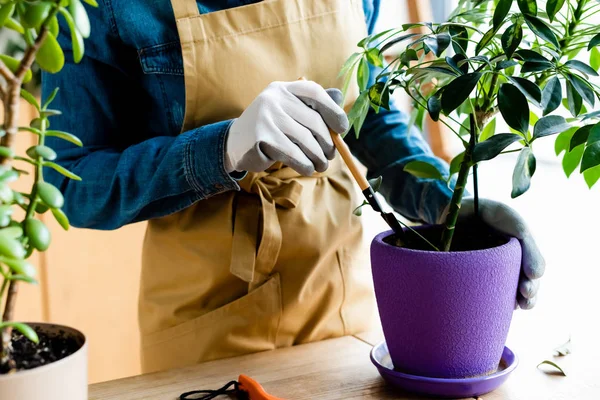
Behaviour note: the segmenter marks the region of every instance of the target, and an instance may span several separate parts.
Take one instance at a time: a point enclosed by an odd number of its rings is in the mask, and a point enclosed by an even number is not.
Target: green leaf
[[[600,141],[600,123],[597,123],[599,124],[594,125],[591,130],[587,140],[588,145],[596,142]]]
[[[53,130],[50,130],[46,131],[46,136],[49,137],[57,137],[67,141],[76,145],[80,147],[83,145],[80,139],[75,136],[75,135],[62,131]]]
[[[565,119],[561,116],[556,116],[552,115],[541,118],[535,125],[534,128],[534,132],[532,141],[537,139],[543,137],[556,134],[561,133],[571,128],[571,124],[567,123]]]
[[[369,68],[368,63],[365,58],[362,58],[359,64],[357,75],[357,80],[360,91],[362,92],[367,88],[369,77]]]
[[[13,191],[5,184],[0,184],[0,201],[1,201],[6,204],[6,203],[10,203],[12,202],[14,198]]]
[[[502,36],[501,40],[502,46],[507,58],[511,58],[513,54],[517,49],[521,42],[523,37],[523,30],[520,24],[513,24],[507,28]]]
[[[583,172],[589,169],[600,165],[600,141],[597,141],[591,144],[588,144],[584,151],[582,159],[580,172]]]
[[[0,182],[4,183],[8,183],[13,182],[18,180],[19,176],[18,172],[17,172],[13,170],[7,170],[9,171],[2,172],[0,175]]]
[[[46,226],[43,222],[34,218],[28,218],[25,222],[25,233],[29,240],[29,242],[33,247],[39,251],[46,251],[50,244],[51,238],[50,232]]]
[[[4,228],[0,230],[0,234],[13,239],[17,239],[21,237],[23,235],[23,231],[21,227],[18,225],[14,225],[16,226],[9,226]],[[3,216],[7,215],[8,214],[3,214]]]
[[[16,259],[20,259],[24,258],[26,254],[25,250],[20,242],[14,239],[1,235],[0,236],[0,254],[10,258]]]
[[[560,11],[563,6],[565,2],[565,0],[548,0],[546,6],[546,11],[548,15],[549,20],[552,22],[557,13]]]
[[[368,182],[372,189],[376,192],[378,192],[381,186],[382,182],[382,176],[378,176],[377,178],[371,179]]]
[[[586,125],[576,130],[571,139],[569,145],[569,151],[571,151],[578,146],[583,144],[587,141],[591,131],[594,125]]]
[[[594,167],[587,170],[583,173],[584,179],[590,189],[600,180],[600,166],[596,166],[598,167]]]
[[[20,61],[10,56],[2,54],[0,54],[0,59],[6,66],[11,72],[15,73],[19,67]],[[32,75],[31,70],[28,70],[25,74],[23,79],[23,83],[27,83],[32,79]]]
[[[379,51],[379,49],[375,48],[371,48],[366,54],[366,55],[368,62],[377,67],[383,67],[383,58]]]
[[[497,156],[509,146],[517,141],[522,140],[522,136],[510,133],[502,133],[493,136],[486,140],[476,144],[473,150],[473,162],[477,163],[482,161],[494,159]]]
[[[452,175],[458,173],[460,169],[462,163],[464,159],[465,153],[464,151],[459,154],[453,158],[450,164],[450,175]]]
[[[577,91],[574,87],[570,80],[566,81],[567,89],[567,94],[568,108],[571,113],[573,117],[577,117],[581,113],[582,105],[583,104],[581,95]]]
[[[363,53],[357,53],[354,53],[346,60],[339,73],[338,78],[340,78],[345,75],[351,70],[352,70],[355,65],[360,58],[362,57]]]
[[[557,77],[552,77],[546,84],[542,93],[541,107],[543,110],[543,115],[545,116],[549,114],[555,110],[560,106],[562,98],[562,89],[560,81]]]
[[[500,88],[498,94],[498,107],[506,123],[512,128],[525,135],[527,133],[529,125],[529,106],[527,100],[518,88],[510,84],[503,84]]]
[[[50,105],[55,98],[59,90],[59,88],[58,87],[54,89],[46,99],[46,100],[43,105],[42,108],[45,109]]]
[[[593,69],[597,71],[600,67],[600,51],[595,47],[591,49],[590,58],[590,65]]]
[[[64,230],[68,230],[70,226],[70,224],[68,218],[64,212],[60,209],[56,208],[52,208],[51,211],[56,220],[59,224]]]
[[[436,35],[432,35],[428,36],[424,39],[424,44],[439,58],[443,52],[447,49],[450,44],[452,39],[450,35],[444,32]]]
[[[0,146],[0,157],[12,158],[15,156],[15,152],[10,147]]]
[[[473,90],[477,85],[478,82],[482,75],[481,73],[470,73],[458,77],[444,87],[441,100],[442,109],[445,114],[449,114],[461,105],[465,101],[466,101]]]
[[[18,274],[32,278],[35,278],[36,274],[35,267],[28,262],[24,260],[1,257],[0,262],[1,262],[9,267],[13,271]]]
[[[64,198],[61,192],[54,186],[46,182],[37,182],[36,187],[37,193],[41,200],[47,205],[52,208],[61,208],[64,203]]]
[[[2,5],[0,9],[0,27],[3,27],[6,23],[9,18],[13,15],[15,8],[15,3],[9,3]]]
[[[24,336],[31,341],[38,344],[39,340],[37,333],[31,327],[23,323],[14,322],[10,321],[0,323],[0,331],[7,327],[11,327],[16,330],[20,332]]]
[[[495,134],[496,126],[496,118],[494,118],[489,122],[487,124],[481,132],[479,137],[479,141],[482,142],[488,139],[494,135]]]
[[[77,181],[81,181],[81,177],[77,175],[56,163],[48,161],[46,161],[41,164],[45,167],[49,167],[52,168],[64,176]]]
[[[360,94],[354,104],[348,116],[351,125],[354,129],[356,137],[358,138],[363,124],[366,118],[366,116],[369,110],[369,103],[368,92],[365,91]]]
[[[27,4],[25,12],[21,17],[20,21],[25,28],[34,28],[39,29],[42,23],[48,16],[50,12],[51,4],[46,2],[38,2],[40,3]]]
[[[436,166],[426,162],[417,160],[409,162],[405,165],[403,170],[419,178],[429,179],[444,180],[443,176]]]
[[[412,60],[413,61],[417,61],[419,58],[417,53],[415,49],[409,48],[401,54],[401,61],[403,65],[409,67]]]
[[[524,78],[514,76],[516,77],[509,76],[508,78],[510,82],[514,85],[531,101],[539,106],[542,98],[542,93],[539,87],[535,83]]]
[[[583,154],[585,145],[579,145],[570,151],[566,153],[563,159],[562,166],[565,173],[568,178],[574,172],[581,161]]]
[[[20,93],[21,97],[27,101],[30,104],[35,107],[38,111],[40,110],[40,106],[35,97],[30,93],[24,89],[21,89]]]
[[[369,88],[368,95],[371,102],[373,104],[377,107],[382,107],[387,110],[389,110],[389,90],[384,86],[386,86],[384,82],[378,82]]]
[[[429,98],[427,102],[427,106],[429,114],[433,121],[438,121],[442,106],[441,107],[441,102],[437,94],[434,94]]]
[[[73,18],[66,10],[61,8],[60,11],[63,16],[68,24],[71,35],[72,48],[73,54],[73,58],[75,63],[79,63],[83,57],[84,51],[84,43],[82,34],[77,27]]]
[[[14,211],[13,207],[10,205],[1,205],[0,208],[0,217],[4,218],[6,217],[10,218],[13,215]],[[9,228],[4,228],[6,229],[0,230],[0,234],[5,234],[9,231],[6,230]]]
[[[403,35],[395,38],[387,42],[381,47],[380,51],[382,54],[384,53],[395,45],[405,40],[418,36],[419,35],[415,33],[411,33],[409,34]]]
[[[517,0],[517,5],[518,3],[519,8],[523,14],[535,16],[537,15],[537,5],[536,0]]]
[[[537,365],[538,370],[540,366],[544,365],[548,365],[554,368],[559,371],[561,375],[566,376],[566,374],[565,372],[559,365],[552,361],[548,360],[545,360],[543,361]]]
[[[538,122],[539,118],[533,111],[530,111],[530,125],[533,126]]]
[[[595,104],[595,96],[594,91],[590,84],[578,75],[567,73],[566,76],[568,82],[572,84],[574,88],[577,92],[582,98],[584,100],[593,107]]]
[[[504,21],[509,12],[513,2],[513,0],[499,0],[496,6],[493,16],[493,26],[495,30],[498,30]]]
[[[98,7],[98,2],[97,4],[96,0],[83,0],[85,3],[90,5],[94,7]]]
[[[51,73],[57,73],[63,68],[65,59],[64,54],[55,36],[48,32],[46,39],[43,42],[36,56],[36,60],[40,67],[44,70]]]
[[[86,11],[80,0],[70,0],[69,11],[73,18],[76,26],[81,35],[85,38],[89,38],[91,31],[90,22]]]
[[[588,65],[578,60],[568,60],[564,65],[570,68],[572,68],[581,72],[587,75],[595,76],[599,76],[595,69]]]
[[[521,73],[541,72],[546,71],[552,68],[553,64],[549,62],[526,61],[522,66],[521,69]]]
[[[476,56],[477,55],[490,43],[496,34],[497,30],[493,28],[492,28],[486,32],[481,39],[477,44],[475,52]]]
[[[525,147],[520,152],[513,174],[513,188],[511,193],[511,197],[514,198],[518,197],[524,193],[530,188],[531,178],[534,174],[536,169],[536,160],[532,152],[530,147]]]
[[[12,18],[8,18],[10,19],[7,19],[4,26],[9,29],[13,30],[23,35],[25,31],[22,25],[16,20]]]
[[[598,33],[591,39],[588,45],[588,50],[592,50],[591,49],[599,44],[600,44],[600,33]]]
[[[353,214],[356,216],[361,216],[362,214],[362,208],[365,206],[370,204],[366,201],[362,201],[364,202],[353,210]]]
[[[558,156],[564,151],[568,152],[570,147],[570,142],[574,134],[579,128],[573,127],[568,130],[559,134],[555,141],[555,154]]]
[[[550,26],[540,19],[536,17],[530,15],[524,14],[525,21],[529,27],[535,34],[535,35],[548,42],[552,44],[555,48],[559,49],[560,45],[556,36],[552,30]]]
[[[31,147],[27,149],[26,154],[33,159],[38,159],[36,158],[41,157],[47,160],[55,160],[57,156],[54,150],[47,146],[43,145],[37,145]]]
[[[51,18],[48,24],[48,29],[50,33],[56,37],[58,37],[60,29],[58,20],[56,16],[55,16]]]
[[[543,63],[547,63],[551,64],[551,62],[541,54],[533,50],[527,49],[521,49],[517,51],[516,50],[515,55],[519,57],[518,58],[523,60],[524,61],[536,62]]]
[[[467,61],[466,62],[467,58],[465,55],[461,54],[455,54],[452,58],[446,57],[446,63],[454,69],[459,75],[463,75],[469,72],[469,65]],[[462,63],[460,66],[457,64]]]
[[[456,54],[464,54],[468,51],[469,41],[469,35],[468,31],[465,27],[455,26],[453,25],[449,27],[449,32],[452,37],[452,47]]]

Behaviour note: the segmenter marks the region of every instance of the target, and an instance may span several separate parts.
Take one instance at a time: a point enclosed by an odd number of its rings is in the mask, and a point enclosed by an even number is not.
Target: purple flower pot
[[[371,260],[374,285],[380,317],[391,358],[397,370],[415,375],[442,378],[463,378],[489,374],[496,371],[503,351],[515,304],[521,261],[521,248],[517,239],[511,238],[500,246],[482,250],[455,252],[442,252],[415,250],[393,246],[384,242],[384,238],[393,234],[389,231],[377,235],[371,245]],[[427,226],[418,229],[426,230]]]

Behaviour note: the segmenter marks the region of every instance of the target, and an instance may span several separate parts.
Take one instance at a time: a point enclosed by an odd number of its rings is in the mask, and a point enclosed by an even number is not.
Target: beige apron
[[[336,158],[325,173],[303,178],[288,167],[277,165],[262,173],[250,173],[240,184],[242,191],[231,191],[203,200],[176,214],[149,222],[144,245],[139,312],[142,341],[142,369],[147,372],[350,334],[368,330],[374,308],[368,273],[368,251],[363,245],[360,219],[351,213],[359,202],[352,179],[340,159]],[[272,81],[292,81],[304,76],[326,87],[340,87],[338,71],[366,32],[361,0],[269,0],[241,7],[200,15],[195,0],[172,0],[181,42],[185,70],[186,110],[183,130],[239,116],[258,94]]]

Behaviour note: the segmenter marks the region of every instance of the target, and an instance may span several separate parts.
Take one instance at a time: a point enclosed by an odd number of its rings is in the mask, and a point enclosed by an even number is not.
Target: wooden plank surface
[[[369,360],[370,346],[364,341],[378,338],[376,334],[359,335],[362,339],[347,337],[267,352],[211,362],[191,367],[90,385],[90,400],[175,400],[182,392],[200,389],[215,389],[234,379],[242,372],[259,381],[269,393],[290,400],[394,399],[407,400],[424,399],[414,395],[403,393],[386,386]],[[513,348],[521,355],[520,365],[503,387],[482,397],[483,400],[587,400],[600,399],[600,353],[597,346],[587,347],[587,340],[597,340],[590,336],[586,338],[586,344],[570,355],[557,361],[567,368],[568,377],[544,373],[536,368],[537,363],[546,356],[530,344],[526,347]]]

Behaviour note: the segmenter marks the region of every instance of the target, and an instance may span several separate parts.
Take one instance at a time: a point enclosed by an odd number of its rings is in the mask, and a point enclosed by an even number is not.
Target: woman
[[[67,213],[74,226],[110,230],[135,221],[149,220],[144,247],[139,313],[144,372],[365,331],[373,309],[372,294],[366,279],[358,277],[367,266],[359,219],[352,216],[352,209],[359,203],[352,180],[334,151],[327,128],[343,133],[348,124],[342,109],[331,99],[339,94],[322,88],[339,87],[337,71],[362,37],[373,30],[379,9],[379,0],[220,0],[172,0],[171,4],[141,0],[107,0],[89,13],[93,32],[82,65],[75,67],[71,59],[59,75],[44,75],[44,91],[60,86],[70,96],[58,96],[57,108],[79,112],[76,118],[56,117],[52,127],[76,133],[86,145],[81,149],[53,141],[61,164],[83,177],[83,182],[70,182],[53,173],[47,176],[67,196]],[[434,156],[418,132],[408,132],[406,116],[393,105],[391,110],[369,115],[359,140],[348,134],[348,144],[372,176],[383,175],[382,193],[396,210],[414,221],[437,222],[449,202],[450,190],[441,182],[418,179],[402,171],[407,162],[418,158],[446,170],[448,166]],[[523,239],[524,261],[519,303],[525,308],[533,306],[539,277],[543,272],[543,260],[518,216],[507,207],[484,201],[482,214],[488,222],[500,216],[495,226]],[[62,34],[63,45],[68,47],[68,34]],[[301,75],[312,81],[297,82]]]

